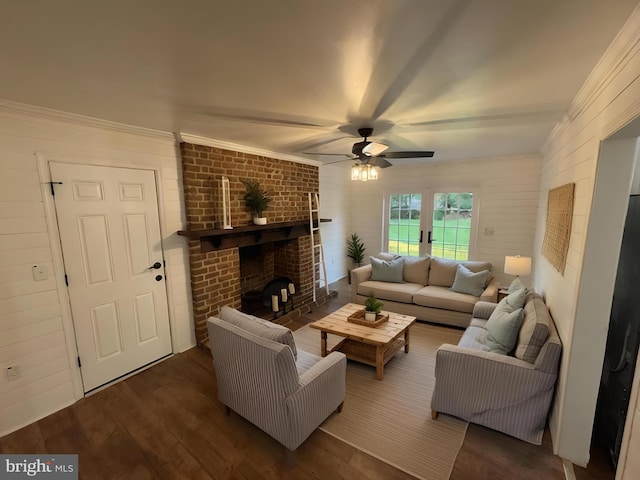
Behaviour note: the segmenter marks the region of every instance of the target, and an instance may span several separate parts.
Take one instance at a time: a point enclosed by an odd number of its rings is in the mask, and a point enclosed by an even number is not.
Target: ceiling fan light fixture
[[[369,142],[364,148],[363,146],[362,153],[368,156],[375,156],[379,155],[383,152],[388,149],[388,146],[380,143],[373,142]]]
[[[360,180],[361,170],[362,172],[362,166],[358,164],[354,164],[351,169],[351,179],[352,181],[356,181]]]
[[[379,177],[378,168],[374,166],[368,165],[364,165],[354,164],[351,169],[351,180],[356,181],[361,181],[378,180]]]

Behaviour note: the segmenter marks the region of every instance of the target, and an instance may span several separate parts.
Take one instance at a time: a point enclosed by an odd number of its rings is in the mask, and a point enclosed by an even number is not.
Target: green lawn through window
[[[456,217],[447,215],[447,226],[457,225],[457,228],[445,228],[445,220],[433,220],[432,246],[432,255],[437,257],[464,260],[468,259],[470,238],[471,218],[460,216]],[[402,220],[402,225],[395,224],[389,225],[389,251],[393,253],[399,253],[404,255],[419,256],[420,223],[419,219]],[[427,233],[425,231],[425,242]]]

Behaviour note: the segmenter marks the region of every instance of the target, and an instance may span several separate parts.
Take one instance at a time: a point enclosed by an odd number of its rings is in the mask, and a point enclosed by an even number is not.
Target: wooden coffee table
[[[310,327],[321,331],[321,352],[323,357],[330,353],[327,349],[327,334],[332,334],[344,337],[331,351],[339,351],[345,354],[348,359],[376,367],[377,379],[382,380],[384,372],[384,365],[403,347],[408,354],[409,350],[410,338],[410,328],[415,322],[415,317],[384,311],[383,313],[389,315],[389,320],[376,327],[371,327],[349,322],[346,317],[365,307],[361,305],[350,303],[318,321],[311,323]]]

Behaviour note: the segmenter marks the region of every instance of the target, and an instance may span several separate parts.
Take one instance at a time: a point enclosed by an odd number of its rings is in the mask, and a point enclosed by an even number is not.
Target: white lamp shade
[[[521,275],[529,275],[531,271],[531,257],[511,256],[506,256],[505,259],[504,270],[505,274],[520,276]]]

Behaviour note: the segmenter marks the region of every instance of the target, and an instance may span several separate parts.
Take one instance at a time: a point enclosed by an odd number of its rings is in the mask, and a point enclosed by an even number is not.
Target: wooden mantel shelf
[[[239,226],[229,229],[181,230],[176,233],[181,236],[200,241],[202,253],[215,250],[219,250],[237,247],[243,247],[285,240],[291,240],[309,234],[309,220],[300,220],[300,221],[276,223],[264,225],[253,225]],[[320,222],[330,222],[330,219],[320,219]]]

